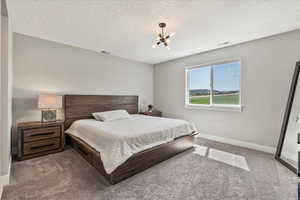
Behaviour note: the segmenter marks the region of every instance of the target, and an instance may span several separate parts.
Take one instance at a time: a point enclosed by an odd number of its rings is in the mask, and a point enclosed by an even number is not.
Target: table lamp
[[[42,122],[52,122],[56,121],[56,113],[57,109],[62,108],[62,96],[58,95],[50,95],[46,94],[48,95],[39,95],[38,100],[38,108],[41,109],[42,113]]]

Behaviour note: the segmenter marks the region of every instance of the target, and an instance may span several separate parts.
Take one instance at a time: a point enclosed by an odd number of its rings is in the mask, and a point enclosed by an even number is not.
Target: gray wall
[[[163,111],[165,116],[181,118],[194,122],[201,133],[253,143],[268,146],[276,146],[278,139],[289,90],[291,80],[296,61],[300,60],[300,31],[295,31],[284,34],[254,41],[209,52],[195,55],[155,65],[154,70],[154,100],[155,106]],[[185,67],[211,62],[218,60],[230,59],[232,58],[240,58],[242,62],[242,102],[245,107],[243,112],[218,111],[187,109],[184,107],[185,93]]]
[[[9,167],[11,159],[11,137],[12,115],[12,108],[11,104],[12,100],[12,34],[10,22],[7,16],[1,16],[1,65],[0,80],[1,84],[0,85],[0,96],[1,97],[0,104],[0,161],[1,159],[0,176],[7,175],[9,171]],[[2,180],[7,184],[7,180]],[[1,184],[1,178],[0,183]]]
[[[109,55],[73,47],[57,43],[18,34],[14,34],[14,70],[13,77],[14,81],[13,86],[13,104],[14,124],[24,121],[40,120],[41,116],[40,112],[37,108],[37,96],[41,93],[76,94],[138,95],[140,107],[153,102],[153,66],[116,57]]]

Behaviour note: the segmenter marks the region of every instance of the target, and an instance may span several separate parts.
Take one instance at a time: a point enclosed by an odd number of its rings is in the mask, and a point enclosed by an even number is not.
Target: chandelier
[[[168,49],[170,49],[169,44],[171,42],[170,38],[174,36],[175,34],[174,32],[169,35],[166,35],[166,30],[165,32],[166,24],[167,23],[159,23],[159,27],[161,28],[161,31],[158,31],[157,29],[156,33],[158,34],[156,43],[154,44],[153,44],[152,48],[155,48],[161,44],[165,46]]]

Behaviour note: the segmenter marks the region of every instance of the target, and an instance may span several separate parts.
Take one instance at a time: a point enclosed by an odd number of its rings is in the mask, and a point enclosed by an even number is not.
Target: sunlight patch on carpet
[[[200,145],[195,144],[194,146],[193,144],[194,149],[193,153],[196,154],[197,154],[201,156],[206,156],[206,155],[208,148],[208,147]]]
[[[212,148],[209,149],[208,158],[225,163],[229,165],[243,169],[247,171],[250,171],[246,160],[244,156],[238,155],[231,153],[230,153]]]

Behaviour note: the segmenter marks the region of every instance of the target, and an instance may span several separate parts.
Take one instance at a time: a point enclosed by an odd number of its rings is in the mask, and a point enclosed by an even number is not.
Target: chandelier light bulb
[[[175,34],[173,31],[170,35],[170,37],[173,37]]]

